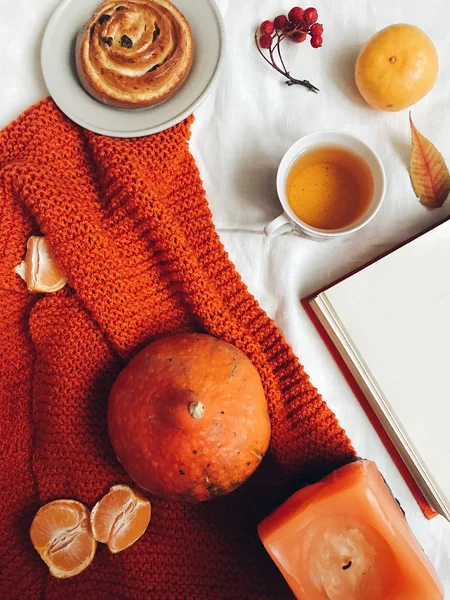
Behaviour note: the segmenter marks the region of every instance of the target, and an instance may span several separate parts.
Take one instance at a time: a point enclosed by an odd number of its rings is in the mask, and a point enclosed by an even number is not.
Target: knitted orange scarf
[[[271,320],[263,312],[238,276],[215,232],[199,174],[188,148],[190,119],[163,133],[145,138],[120,140],[95,135],[72,124],[48,98],[30,109],[0,134],[0,482],[0,598],[14,599],[120,599],[235,600],[292,598],[291,594],[258,540],[255,525],[309,474],[338,466],[354,455],[351,444]],[[105,417],[109,388],[125,362],[147,343],[161,336],[191,330],[206,331],[236,345],[251,358],[262,378],[268,400],[273,430],[271,451],[253,477],[236,492],[215,501],[194,506],[170,503],[153,498],[152,523],[141,541],[119,555],[111,555],[101,546],[90,569],[70,580],[53,580],[30,543],[28,532],[33,515],[41,505],[55,498],[76,498],[90,507],[115,483],[131,483],[114,456],[109,442]],[[54,295],[30,294],[12,268],[22,260],[29,235],[45,233],[69,279],[69,286]]]

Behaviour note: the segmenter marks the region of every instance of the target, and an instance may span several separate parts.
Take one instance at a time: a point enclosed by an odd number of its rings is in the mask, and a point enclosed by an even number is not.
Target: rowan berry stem
[[[280,60],[282,65],[285,72],[288,73],[287,69],[284,62],[281,52],[281,50],[280,46],[281,42],[286,36],[282,36],[278,33],[276,34],[278,39],[278,40],[275,46],[276,50],[277,49]]]
[[[288,86],[298,84],[308,88],[311,92],[317,93],[321,90],[312,84],[307,80],[300,80],[292,78],[285,82]]]
[[[255,34],[255,41],[258,51],[263,58],[269,65],[280,73],[280,74],[285,75],[285,74],[276,64],[273,60],[272,54],[271,53],[272,61],[267,58],[262,51],[259,44],[257,35],[258,29]]]
[[[267,57],[262,50],[258,38],[258,29],[256,30],[254,38],[255,38],[255,43],[259,53],[268,64],[275,70],[288,80],[284,83],[289,86],[296,85],[301,85],[305,87],[309,90],[315,93],[319,93],[319,89],[307,80],[300,80],[292,77],[287,69],[282,56],[281,49],[281,42],[286,38],[296,32],[301,32],[301,26],[299,25],[289,32],[284,32],[281,34],[277,32],[273,34],[272,41],[277,39],[276,43],[267,48],[269,52],[270,60]],[[281,67],[277,64],[274,53],[277,52],[281,66]]]

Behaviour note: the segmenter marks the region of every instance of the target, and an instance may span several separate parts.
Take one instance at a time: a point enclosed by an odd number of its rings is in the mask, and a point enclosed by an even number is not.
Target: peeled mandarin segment
[[[52,575],[59,578],[66,578],[79,574],[90,565],[94,557],[96,549],[96,542],[92,535],[89,519],[89,511],[85,506],[78,502],[71,500],[57,500],[42,507],[35,516],[30,529],[30,535],[33,545],[49,568]]]
[[[113,487],[94,507],[91,514],[91,522],[93,534],[96,540],[107,544],[110,551],[114,553],[119,552],[130,546],[138,540],[147,529],[151,516],[151,506],[149,501],[139,493],[124,485],[118,485]]]
[[[108,544],[109,549],[113,553],[117,553],[129,547],[133,544],[145,533],[151,518],[151,510],[150,503],[138,501],[134,507],[124,516],[123,523],[118,521],[113,528],[111,537]]]
[[[58,291],[64,287],[67,282],[67,278],[65,274],[54,255],[52,250],[45,237],[31,236],[27,243],[27,249],[24,261],[15,268],[16,273],[26,282],[29,291],[50,293]]]
[[[59,550],[53,551],[51,555],[52,561],[49,566],[52,573],[57,571],[69,574],[75,572],[80,572],[92,562],[93,555],[93,551],[96,547],[96,541],[94,540],[90,531],[83,531],[76,535],[67,539],[67,544]]]
[[[83,510],[79,507],[77,502],[71,501],[58,500],[50,503],[40,508],[36,514],[30,530],[30,534],[33,544],[37,548],[46,548],[51,545],[55,537],[55,531],[62,530],[69,530],[78,526],[83,517]]]
[[[133,498],[133,490],[125,485],[115,485],[109,491],[93,508],[91,514],[91,523],[92,529],[95,539],[103,544],[107,544],[111,534],[111,531],[116,520],[123,510]]]
[[[342,467],[318,483],[307,487],[296,493],[258,526],[258,533],[267,551],[282,573],[297,598],[304,600],[444,600],[442,587],[434,570],[411,531],[404,516],[374,463],[361,460]]]
[[[94,536],[97,541],[103,543],[108,543],[114,523],[117,518],[133,497],[133,491],[128,486],[122,485],[118,485],[110,488],[110,490],[94,507],[91,513],[91,524]]]

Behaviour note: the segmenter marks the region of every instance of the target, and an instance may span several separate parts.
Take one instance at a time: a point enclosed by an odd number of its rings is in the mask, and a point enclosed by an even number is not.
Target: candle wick
[[[349,561],[349,562],[341,568],[344,570],[345,570],[349,569],[352,565],[352,561]]]

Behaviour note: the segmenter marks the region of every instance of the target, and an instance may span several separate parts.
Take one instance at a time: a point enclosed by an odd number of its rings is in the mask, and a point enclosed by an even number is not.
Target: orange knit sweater
[[[36,105],[0,133],[0,539],[0,598],[75,600],[97,599],[214,600],[285,599],[293,597],[257,538],[255,524],[310,475],[339,466],[354,454],[351,444],[279,332],[247,290],[229,260],[214,229],[198,170],[188,148],[190,119],[154,137],[120,140],[95,135],[72,124],[48,98]],[[253,477],[235,493],[212,502],[194,506],[170,503],[153,498],[152,523],[141,541],[119,555],[111,555],[101,546],[90,568],[72,580],[54,580],[30,544],[28,532],[34,513],[43,504],[55,498],[76,498],[91,507],[113,483],[131,483],[114,456],[109,442],[105,417],[109,388],[126,361],[148,342],[170,333],[193,330],[206,331],[236,345],[250,357],[262,377],[269,405],[273,431],[270,453]],[[39,233],[46,235],[69,278],[69,285],[55,295],[30,294],[12,268],[22,261],[28,236]]]

